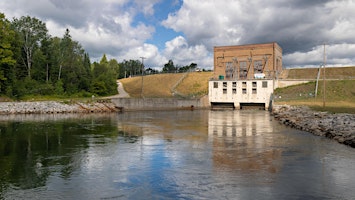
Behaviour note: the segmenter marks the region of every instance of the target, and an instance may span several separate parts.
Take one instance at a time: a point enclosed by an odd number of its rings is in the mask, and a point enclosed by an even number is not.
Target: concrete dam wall
[[[184,109],[200,109],[209,108],[210,106],[208,101],[208,97],[204,97],[200,99],[186,99],[164,98],[113,98],[112,97],[111,102],[115,104],[116,106],[117,107],[126,111],[135,110],[161,110]]]

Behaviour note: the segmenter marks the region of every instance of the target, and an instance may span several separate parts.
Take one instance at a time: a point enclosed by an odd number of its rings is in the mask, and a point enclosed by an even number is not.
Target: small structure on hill
[[[239,109],[245,106],[253,105],[262,106],[268,110],[275,83],[282,70],[282,48],[275,42],[273,43],[272,43],[231,46],[222,46],[214,47],[214,76],[209,82],[209,101],[212,108],[219,106],[226,107],[226,106]]]

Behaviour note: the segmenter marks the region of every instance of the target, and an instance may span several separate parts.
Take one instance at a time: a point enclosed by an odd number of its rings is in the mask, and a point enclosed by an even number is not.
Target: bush
[[[102,81],[95,81],[92,85],[92,92],[98,95],[103,96],[107,94],[107,89],[104,82]]]
[[[62,95],[64,93],[63,84],[62,80],[58,80],[55,85],[55,93],[58,95]]]

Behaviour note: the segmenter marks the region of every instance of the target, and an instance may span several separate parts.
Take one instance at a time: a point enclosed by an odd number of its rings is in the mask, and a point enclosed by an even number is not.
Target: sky
[[[355,66],[355,0],[272,0],[268,1],[260,0],[0,0],[0,11],[10,20],[24,16],[35,17],[46,23],[50,35],[62,37],[68,28],[73,39],[79,42],[89,54],[92,62],[97,61],[105,54],[110,59],[115,59],[119,62],[126,60],[143,60],[145,66],[160,70],[169,60],[173,60],[175,65],[183,66],[195,63],[200,67],[206,69],[213,69],[213,46],[236,45],[276,42],[283,48],[283,67],[319,67],[323,62],[325,46],[326,66]]]

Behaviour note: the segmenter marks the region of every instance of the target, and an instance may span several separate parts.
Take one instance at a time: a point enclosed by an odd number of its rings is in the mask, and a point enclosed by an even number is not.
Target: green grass
[[[330,106],[326,105],[325,107],[318,105],[311,105],[313,106],[308,106],[312,109],[318,111],[333,113],[346,113],[355,114],[355,107],[350,107],[342,105],[343,106]]]
[[[301,105],[306,105],[310,107],[315,110],[322,111],[327,111],[331,113],[355,113],[355,80],[338,80],[334,81],[326,81],[325,88],[325,97],[324,99],[323,81],[320,81],[318,91],[316,98],[314,95],[315,87],[315,82],[313,82],[291,86],[284,88],[279,88],[275,90],[275,103],[278,104]],[[324,100],[324,106],[323,108],[323,98]]]
[[[34,101],[55,101],[62,102],[68,104],[79,102],[89,103],[95,101],[100,100],[100,97],[93,97],[95,98],[89,97],[84,97],[80,95],[70,95],[72,96],[64,95],[28,95],[21,97],[20,101],[25,101],[29,102]]]

